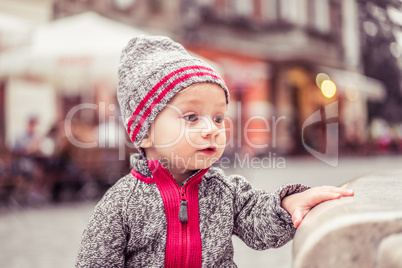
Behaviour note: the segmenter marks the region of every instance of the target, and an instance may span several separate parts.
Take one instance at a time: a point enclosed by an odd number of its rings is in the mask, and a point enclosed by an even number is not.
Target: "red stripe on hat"
[[[131,129],[131,127],[136,118],[140,112],[144,107],[149,100],[163,84],[165,84],[167,80],[179,73],[192,69],[204,69],[209,71],[216,72],[215,71],[209,68],[201,66],[187,66],[174,71],[166,76],[153,87],[147,94],[137,107],[133,114],[130,118],[128,122],[127,129],[127,131],[130,135]]]
[[[218,76],[205,72],[197,72],[195,73],[190,73],[178,78],[172,82],[169,86],[165,88],[157,98],[153,101],[149,107],[151,107],[151,109],[147,109],[141,117],[139,122],[134,130],[132,137],[131,135],[131,139],[134,143],[135,139],[135,138],[142,126],[142,125],[148,117],[152,110],[152,107],[155,107],[157,103],[159,103],[162,98],[179,83],[185,81],[194,76],[210,76],[214,78],[222,81],[222,79]],[[135,116],[133,115],[132,119]]]

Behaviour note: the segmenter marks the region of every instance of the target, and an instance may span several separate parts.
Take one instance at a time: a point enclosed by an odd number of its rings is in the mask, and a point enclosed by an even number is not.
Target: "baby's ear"
[[[146,133],[140,144],[140,147],[143,148],[148,148],[152,147],[153,143],[151,138],[149,134],[148,136],[148,132],[147,135]]]

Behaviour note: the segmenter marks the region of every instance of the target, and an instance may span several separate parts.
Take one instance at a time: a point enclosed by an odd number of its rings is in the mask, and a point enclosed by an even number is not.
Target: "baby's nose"
[[[205,117],[201,120],[204,121],[204,125],[202,129],[201,128],[201,133],[202,137],[206,138],[210,136],[214,135],[214,136],[219,134],[218,128],[213,121],[214,120],[209,119]]]

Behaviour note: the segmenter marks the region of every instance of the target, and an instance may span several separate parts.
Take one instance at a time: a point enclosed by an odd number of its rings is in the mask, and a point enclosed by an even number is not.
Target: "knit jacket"
[[[285,196],[307,190],[307,186],[298,184],[284,186],[272,193],[253,188],[243,177],[238,175],[226,176],[222,170],[214,167],[199,171],[186,180],[180,188],[168,170],[156,160],[146,160],[137,155],[132,158],[133,170],[111,187],[97,205],[83,234],[76,267],[228,267],[236,267],[233,257],[232,235],[236,235],[249,246],[257,250],[280,247],[293,238],[295,231],[291,219],[291,215],[281,207],[281,201]]]

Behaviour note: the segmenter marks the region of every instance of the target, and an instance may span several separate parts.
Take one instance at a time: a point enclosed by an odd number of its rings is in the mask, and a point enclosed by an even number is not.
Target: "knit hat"
[[[217,84],[224,90],[226,97],[226,102],[229,103],[229,92],[223,80],[215,70],[206,62],[192,56],[185,50],[183,46],[164,36],[139,36],[130,40],[127,46],[122,52],[118,73],[119,79],[117,95],[125,127],[132,141],[141,154],[145,155],[139,145],[156,117],[173,97],[181,90],[186,88],[195,83],[208,82]]]

